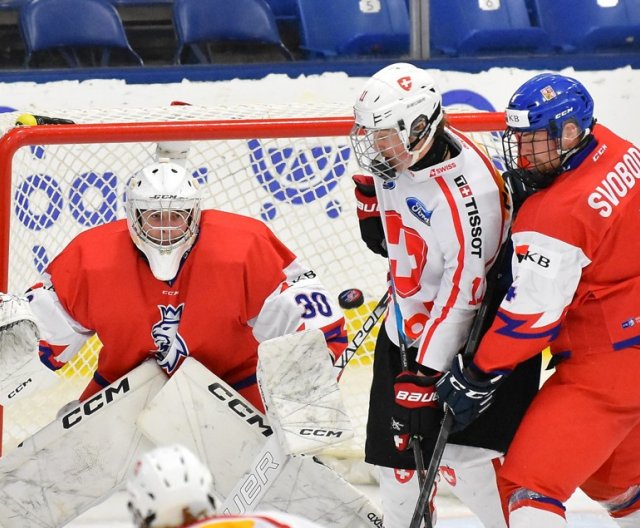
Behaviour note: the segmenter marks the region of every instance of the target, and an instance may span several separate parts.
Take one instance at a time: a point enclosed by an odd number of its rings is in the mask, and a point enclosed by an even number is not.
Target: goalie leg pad
[[[187,358],[178,370],[159,392],[140,415],[138,423],[147,438],[157,444],[180,443],[194,452],[212,470],[215,493],[222,501],[222,510],[229,513],[244,513],[256,510],[274,509],[312,518],[320,524],[337,528],[382,527],[381,514],[366,496],[346,482],[332,470],[314,461],[312,457],[292,457],[285,453],[264,416],[232,388],[193,358]]]
[[[122,486],[135,459],[152,446],[141,434],[135,423],[139,412],[166,381],[166,376],[154,361],[148,361],[104,389],[86,401],[68,409],[55,420],[28,439],[19,447],[0,460],[0,525],[4,528],[23,528],[27,526],[42,528],[56,528],[62,526],[93,506],[98,504]]]
[[[174,443],[182,444],[196,454],[212,470],[214,490],[222,497],[226,497],[241,477],[250,470],[250,464],[273,431],[266,421],[266,417],[252,406],[249,402],[195,359],[188,357],[140,415],[137,423],[144,435],[154,443],[160,445]]]

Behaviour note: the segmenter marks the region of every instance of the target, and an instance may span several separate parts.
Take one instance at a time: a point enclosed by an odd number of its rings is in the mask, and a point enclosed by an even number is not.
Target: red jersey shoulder
[[[216,210],[206,210],[202,212],[201,223],[201,237],[221,248],[229,255],[251,253],[256,251],[260,252],[260,248],[274,250],[279,254],[284,262],[288,264],[296,258],[295,254],[287,248],[263,222],[247,216]]]
[[[634,194],[640,197],[640,187],[635,175],[640,179],[640,152],[630,143],[614,134],[604,126],[598,124],[594,130],[596,144],[578,167],[559,176],[552,186],[539,192],[528,198],[519,213],[514,225],[514,231],[534,230],[584,248],[592,243],[596,243],[600,233],[605,233],[618,209],[622,210],[629,197]]]
[[[85,266],[94,261],[97,263],[109,261],[113,258],[121,257],[127,253],[135,253],[136,249],[131,240],[126,220],[119,220],[94,227],[82,232],[72,239],[50,264],[54,265],[58,260],[82,260]]]

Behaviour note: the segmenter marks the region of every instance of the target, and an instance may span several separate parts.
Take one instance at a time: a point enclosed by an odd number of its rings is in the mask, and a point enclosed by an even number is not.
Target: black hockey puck
[[[341,292],[338,297],[338,301],[341,308],[346,309],[359,308],[364,302],[364,296],[362,291],[353,287],[352,289],[348,289]]]

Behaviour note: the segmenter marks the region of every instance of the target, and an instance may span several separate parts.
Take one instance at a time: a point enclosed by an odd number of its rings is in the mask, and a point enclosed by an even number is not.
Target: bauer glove
[[[405,451],[408,447],[410,438],[415,435],[425,438],[433,437],[437,435],[442,414],[437,401],[436,382],[442,376],[441,372],[431,376],[423,376],[405,370],[397,376],[394,383],[395,404],[395,410],[391,425],[397,451]]]
[[[438,381],[436,386],[440,404],[444,406],[446,404],[454,415],[455,422],[451,432],[460,431],[469,425],[488,408],[492,401],[494,392],[503,380],[505,376],[499,375],[492,377],[473,367],[464,367],[462,354],[458,354],[454,359],[451,370]]]
[[[357,174],[352,177],[355,184],[355,195],[357,203],[357,215],[362,239],[370,250],[386,258],[387,254],[386,242],[378,205],[378,201],[375,192],[374,181],[372,176]]]

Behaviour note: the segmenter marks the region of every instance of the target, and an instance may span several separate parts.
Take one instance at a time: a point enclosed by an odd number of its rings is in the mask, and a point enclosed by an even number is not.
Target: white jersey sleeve
[[[320,329],[325,333],[325,338],[335,357],[340,356],[347,343],[343,312],[320,281],[315,272],[304,266],[296,259],[284,270],[286,278],[266,299],[257,317],[249,321],[256,339],[260,342],[298,331],[312,329]]]
[[[37,320],[41,333],[41,359],[48,367],[54,370],[70,360],[77,354],[87,340],[95,333],[91,330],[86,328],[73,319],[63,307],[51,283],[49,275],[45,273],[42,282],[35,285],[28,291],[27,296],[33,313]]]

